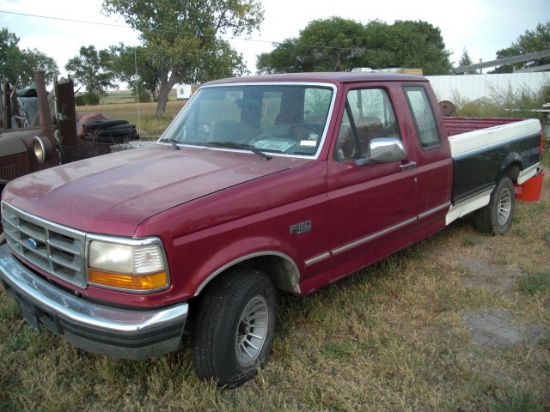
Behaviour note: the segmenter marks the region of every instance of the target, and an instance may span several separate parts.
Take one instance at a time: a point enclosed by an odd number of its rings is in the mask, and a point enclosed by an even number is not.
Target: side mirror
[[[406,152],[402,140],[395,138],[375,138],[369,141],[368,151],[365,157],[358,159],[355,163],[359,166],[375,163],[388,163],[402,161],[406,156]]]

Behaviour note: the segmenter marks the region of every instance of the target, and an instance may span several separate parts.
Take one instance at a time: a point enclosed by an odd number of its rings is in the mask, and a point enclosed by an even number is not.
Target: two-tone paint
[[[540,145],[535,136],[518,136],[517,141],[468,156],[454,158],[435,96],[426,79],[417,76],[350,73],[311,73],[307,74],[251,77],[218,81],[205,86],[229,86],[242,83],[323,84],[335,90],[329,119],[324,131],[319,152],[311,158],[275,155],[269,160],[248,151],[174,146],[161,141],[153,147],[90,159],[48,170],[10,182],[2,200],[22,214],[87,234],[132,239],[158,238],[162,242],[171,279],[168,288],[150,293],[136,294],[89,285],[79,287],[60,279],[3,248],[0,258],[0,277],[16,299],[30,303],[53,318],[65,316],[56,306],[65,294],[70,295],[72,331],[81,323],[81,332],[72,342],[86,349],[124,358],[124,347],[137,358],[173,350],[179,341],[172,332],[184,328],[189,303],[201,298],[201,293],[213,279],[238,264],[263,268],[277,288],[302,295],[329,284],[432,234],[446,226],[453,201],[470,202],[490,189],[499,173],[513,163],[521,170],[538,163]],[[396,113],[404,155],[399,161],[365,164],[355,159],[339,162],[335,157],[337,134],[344,112],[348,92],[363,88],[380,88],[386,92]],[[403,90],[410,86],[425,88],[434,112],[441,143],[427,150],[420,146],[416,127]],[[170,345],[145,339],[146,351],[121,327],[115,343],[102,344],[125,319],[125,312],[140,312],[140,322],[133,318],[135,335],[145,320],[149,331],[159,316],[170,321],[161,328],[170,336]],[[41,289],[33,288],[33,278],[56,299],[46,302],[40,300]],[[94,325],[90,324],[89,313],[108,313],[112,316]],[[521,160],[510,154],[518,152]],[[53,330],[62,336],[64,330]]]

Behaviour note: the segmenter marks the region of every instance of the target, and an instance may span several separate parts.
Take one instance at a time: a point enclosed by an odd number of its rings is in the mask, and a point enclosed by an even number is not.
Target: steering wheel
[[[291,126],[288,130],[288,134],[292,137],[294,137],[298,139],[305,139],[305,140],[309,139],[309,134],[311,134],[307,132],[312,132],[316,135],[318,136],[319,132],[314,128],[313,127],[306,124],[300,123],[302,124],[296,124]]]

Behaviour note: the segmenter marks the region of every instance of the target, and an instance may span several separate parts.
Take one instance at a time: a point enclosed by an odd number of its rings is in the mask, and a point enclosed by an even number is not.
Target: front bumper
[[[189,310],[188,304],[184,303],[162,309],[146,310],[133,310],[116,308],[87,301],[57,287],[39,277],[11,254],[7,245],[2,245],[0,249],[0,279],[7,292],[17,303],[25,320],[39,332],[42,326],[74,345],[89,352],[125,359],[144,359],[178,350]]]

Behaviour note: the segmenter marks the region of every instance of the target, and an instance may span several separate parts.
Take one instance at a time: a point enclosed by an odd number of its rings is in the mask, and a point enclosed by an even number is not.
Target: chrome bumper
[[[36,275],[11,254],[7,245],[2,245],[0,249],[0,279],[7,292],[17,303],[25,320],[39,332],[42,326],[74,345],[89,352],[126,359],[144,359],[178,350],[189,309],[188,303],[184,303],[162,309],[148,310],[132,310],[116,308],[95,303],[85,300],[54,286]]]

